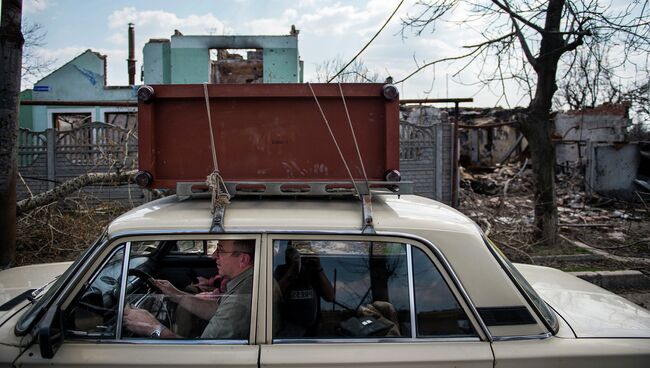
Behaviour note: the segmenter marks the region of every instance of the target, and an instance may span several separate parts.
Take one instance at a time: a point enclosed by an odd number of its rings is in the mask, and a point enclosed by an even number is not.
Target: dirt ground
[[[483,173],[463,173],[462,186],[460,193],[461,204],[459,210],[475,220],[512,261],[545,265],[569,271],[585,271],[635,269],[650,275],[650,268],[647,263],[630,260],[623,261],[597,256],[579,260],[563,261],[538,256],[577,254],[588,254],[592,252],[575,246],[576,241],[606,252],[614,256],[650,259],[650,210],[640,194],[638,202],[629,202],[597,195],[588,196],[585,192],[582,177],[578,176],[558,175],[557,188],[558,213],[561,238],[555,247],[544,247],[534,239],[533,194],[530,169],[515,165],[508,165]]]

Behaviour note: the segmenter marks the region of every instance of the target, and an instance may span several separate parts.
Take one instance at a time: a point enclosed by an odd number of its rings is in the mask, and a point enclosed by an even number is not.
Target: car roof
[[[295,231],[332,231],[351,232],[360,231],[362,226],[362,202],[355,198],[247,197],[236,197],[226,207],[223,225],[226,232]],[[376,231],[403,231],[423,229],[477,234],[478,230],[474,222],[453,208],[427,198],[414,195],[373,195],[372,206],[372,215]],[[208,233],[212,222],[210,198],[196,198],[181,200],[174,195],[147,203],[128,212],[115,219],[108,227],[108,233],[110,237],[126,234],[160,232]]]

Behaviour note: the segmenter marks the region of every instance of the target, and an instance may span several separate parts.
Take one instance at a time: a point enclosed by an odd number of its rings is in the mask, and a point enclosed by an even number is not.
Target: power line
[[[401,0],[400,2],[389,17],[382,26],[370,40],[366,44],[347,64],[332,77],[326,82],[329,83],[333,81],[337,77],[350,65],[357,59],[360,55],[375,39],[383,30],[401,6],[405,0]]]

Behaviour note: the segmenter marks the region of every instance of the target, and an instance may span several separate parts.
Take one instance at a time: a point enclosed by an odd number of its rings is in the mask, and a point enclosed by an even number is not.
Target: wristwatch
[[[160,338],[162,331],[166,328],[161,324],[160,324],[151,332],[150,337],[153,338]]]

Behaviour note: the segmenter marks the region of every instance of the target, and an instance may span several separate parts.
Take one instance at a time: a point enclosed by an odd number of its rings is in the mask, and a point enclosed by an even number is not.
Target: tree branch
[[[508,14],[511,18],[516,19],[520,21],[527,26],[542,34],[547,33],[543,28],[527,20],[517,13],[511,10],[507,2],[502,3],[497,0],[492,0],[492,2]]]
[[[478,48],[474,50],[473,51],[466,54],[453,57],[450,57],[437,60],[424,64],[408,75],[402,79],[395,82],[396,85],[405,81],[422,70],[428,67],[442,62],[449,61],[457,60],[465,58],[477,53],[481,48]]]
[[[35,208],[41,206],[54,202],[76,191],[85,186],[101,183],[109,183],[113,184],[124,183],[134,183],[134,176],[137,172],[137,169],[120,173],[87,173],[66,182],[48,191],[27,199],[22,200],[17,203],[16,210],[16,215],[19,216],[26,212]]]

